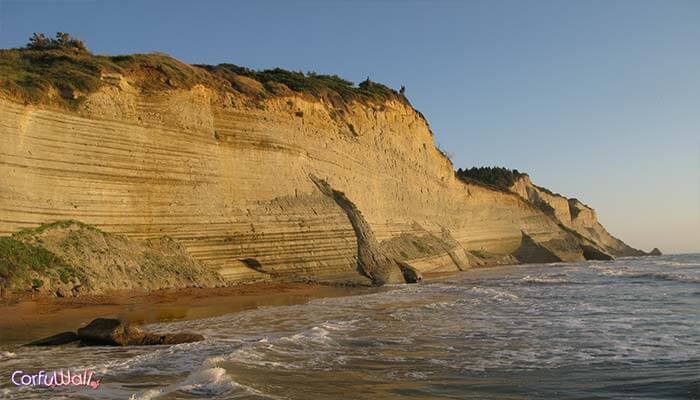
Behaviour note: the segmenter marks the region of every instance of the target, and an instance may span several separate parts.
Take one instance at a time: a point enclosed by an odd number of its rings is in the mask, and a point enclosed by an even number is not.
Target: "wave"
[[[525,277],[521,278],[521,282],[529,284],[572,284],[579,283],[567,278],[567,274],[544,274],[540,275],[526,275]]]
[[[270,368],[291,370],[300,369],[327,369],[330,365],[345,364],[345,358],[338,355],[338,349],[343,347],[332,338],[331,331],[342,331],[351,329],[353,321],[327,322],[290,335],[273,338],[264,338],[252,343],[247,343],[226,356],[226,360],[240,364]]]
[[[279,397],[263,393],[253,388],[236,382],[219,363],[225,361],[225,357],[213,357],[207,359],[200,368],[190,373],[184,381],[170,385],[164,388],[158,389],[150,389],[143,392],[138,395],[132,395],[130,400],[152,400],[157,399],[162,396],[169,395],[176,393],[181,393],[186,395],[210,398],[227,395],[227,398],[246,397],[254,396],[272,399],[282,399]]]
[[[700,283],[700,277],[682,273],[674,272],[632,272],[625,270],[608,269],[601,272],[600,275],[604,276],[634,279],[648,279],[655,280],[672,281],[686,283]]]
[[[700,263],[686,262],[682,262],[663,260],[661,261],[655,261],[651,264],[653,264],[660,267],[667,267],[688,268],[693,268],[700,267]]]
[[[325,322],[320,326],[324,329],[335,331],[351,331],[357,329],[356,324],[359,320],[357,318],[353,320],[337,321],[332,321],[334,322],[328,321]]]
[[[324,346],[330,345],[333,341],[328,330],[318,326],[315,326],[307,330],[290,336],[282,337],[280,341],[296,345],[305,346],[311,345]]]
[[[441,301],[439,302],[426,304],[422,307],[432,310],[438,310],[449,309],[453,307],[458,303],[454,302],[451,302]]]
[[[513,293],[508,291],[485,287],[475,287],[470,288],[469,291],[480,296],[502,301],[509,301],[518,300],[520,297]]]

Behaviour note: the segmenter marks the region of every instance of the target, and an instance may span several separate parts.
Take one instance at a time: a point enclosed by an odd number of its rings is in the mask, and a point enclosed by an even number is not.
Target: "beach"
[[[315,283],[272,283],[264,282],[220,288],[193,288],[174,290],[163,290],[148,292],[117,292],[106,295],[85,295],[77,297],[65,298],[43,296],[33,299],[26,297],[17,301],[6,301],[0,304],[0,345],[11,345],[24,343],[65,331],[73,331],[96,318],[117,318],[135,324],[146,324],[165,321],[200,319],[266,306],[277,306],[301,304],[315,298],[345,296],[375,292],[377,288],[314,284]]]
[[[47,348],[25,347],[7,343],[0,344],[0,387],[0,397],[10,399],[223,399],[444,399],[580,399],[603,398],[690,399],[700,396],[700,291],[700,255],[671,255],[658,257],[634,257],[615,260],[496,267],[440,276],[414,285],[389,285],[383,288],[345,288],[290,284],[277,287],[275,295],[266,296],[264,286],[223,289],[219,296],[207,291],[150,296],[147,301],[133,299],[123,304],[64,307],[36,316],[46,320],[35,328],[65,318],[71,327],[94,316],[124,315],[143,323],[143,329],[153,332],[194,332],[204,335],[205,341],[167,346],[81,347],[74,344]],[[9,378],[16,370],[30,375],[42,369],[48,372],[63,369],[92,372],[101,385],[96,389],[77,386],[53,388],[12,385]]]

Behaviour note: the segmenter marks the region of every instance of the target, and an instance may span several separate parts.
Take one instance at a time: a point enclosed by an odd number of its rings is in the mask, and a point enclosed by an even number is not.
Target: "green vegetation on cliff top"
[[[367,80],[358,85],[334,75],[326,75],[289,71],[279,68],[257,71],[231,64],[209,65],[188,65],[162,53],[109,56],[93,55],[83,43],[67,34],[58,32],[55,39],[36,33],[24,48],[0,49],[0,90],[12,97],[31,104],[53,102],[72,109],[81,103],[86,94],[96,91],[104,82],[102,74],[116,73],[124,75],[136,83],[141,90],[148,92],[180,88],[190,88],[198,83],[214,90],[238,92],[237,78],[246,77],[258,81],[264,89],[256,97],[270,97],[282,95],[290,91],[330,101],[336,107],[355,101],[366,103],[372,102],[381,103],[391,99],[410,104],[404,95],[384,85]]]
[[[501,191],[509,192],[511,187],[517,179],[528,175],[520,172],[516,169],[511,170],[503,167],[473,167],[468,169],[458,169],[456,172],[456,176],[461,180],[468,183],[477,184]]]
[[[19,286],[18,289],[38,289],[44,285],[44,279],[59,280],[64,284],[70,282],[79,275],[74,268],[52,252],[47,250],[40,246],[23,242],[12,237],[1,237],[0,242],[0,288],[5,289],[10,285]]]

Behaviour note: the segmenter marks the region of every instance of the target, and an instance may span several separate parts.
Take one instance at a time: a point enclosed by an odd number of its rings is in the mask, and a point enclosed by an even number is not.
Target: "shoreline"
[[[313,283],[281,282],[264,282],[218,288],[194,288],[161,290],[149,292],[119,292],[106,295],[88,295],[72,298],[41,297],[34,299],[0,303],[0,346],[17,345],[26,343],[65,331],[74,331],[97,317],[110,318],[119,318],[135,324],[145,324],[168,321],[201,319],[258,308],[264,306],[280,306],[302,304],[314,299],[349,296],[372,293],[385,289],[377,287],[338,286]]]

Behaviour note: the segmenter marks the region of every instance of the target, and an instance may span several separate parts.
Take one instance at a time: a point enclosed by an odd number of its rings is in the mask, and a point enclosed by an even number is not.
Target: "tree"
[[[458,169],[456,175],[460,178],[467,181],[471,180],[491,185],[502,190],[509,190],[516,180],[526,175],[526,174],[520,172],[516,169],[512,170],[501,167],[474,167],[467,169]]]
[[[48,48],[51,44],[51,39],[47,37],[42,33],[35,32],[29,39],[29,41],[26,47],[30,49],[35,49],[40,50]]]
[[[75,38],[69,34],[64,32],[57,32],[54,40],[41,33],[34,33],[30,38],[26,47],[30,49],[37,50],[62,49],[74,49],[80,51],[88,51],[88,50],[83,41]]]

